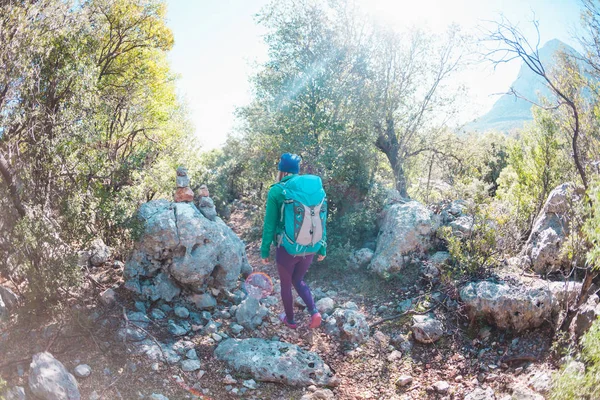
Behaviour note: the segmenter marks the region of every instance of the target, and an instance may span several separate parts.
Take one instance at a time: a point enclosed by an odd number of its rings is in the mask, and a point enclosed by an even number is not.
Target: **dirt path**
[[[306,279],[313,290],[329,293],[338,306],[352,300],[371,324],[395,313],[399,302],[409,298],[419,298],[421,309],[435,306],[434,313],[443,323],[447,334],[437,342],[429,345],[417,344],[410,335],[411,316],[407,316],[380,325],[371,331],[371,337],[367,343],[357,348],[343,344],[320,329],[312,331],[307,328],[308,315],[298,312],[299,329],[293,332],[276,321],[282,307],[279,301],[269,306],[270,315],[258,330],[235,335],[228,330],[232,320],[226,317],[227,308],[222,309],[225,315],[215,317],[215,321],[223,323],[223,330],[233,337],[256,337],[286,341],[318,353],[336,374],[339,384],[332,389],[337,399],[460,399],[478,387],[492,387],[499,400],[515,385],[526,385],[534,375],[550,369],[550,327],[518,336],[470,323],[462,314],[451,289],[420,280],[417,270],[409,270],[399,279],[387,282],[364,271],[353,272],[332,270],[323,264],[314,263]],[[243,381],[251,377],[238,375],[212,356],[217,343],[209,336],[194,334],[187,338],[194,346],[201,362],[201,372],[182,372],[178,365],[157,364],[143,356],[136,356],[128,352],[128,344],[115,341],[114,333],[122,319],[123,308],[135,309],[134,299],[125,290],[119,290],[121,305],[108,310],[97,307],[96,301],[99,290],[120,283],[120,271],[99,271],[94,276],[100,287],[89,284],[69,308],[51,319],[23,313],[0,333],[0,375],[11,385],[27,386],[27,375],[30,356],[37,352],[48,350],[71,371],[80,363],[89,364],[93,371],[91,377],[78,379],[83,398],[121,399],[151,398],[152,393],[162,394],[172,399],[202,398],[209,399],[299,399],[307,392],[307,388],[294,388],[279,384],[258,382],[255,390],[244,388]],[[277,289],[278,283],[275,264],[264,265],[260,262],[259,243],[255,241],[247,245],[248,259],[254,268],[271,276]],[[232,215],[230,224],[242,237],[252,230],[247,218],[239,212]],[[450,386],[446,393],[436,393],[431,386],[440,381],[446,381]],[[163,327],[156,326],[150,330],[158,340],[168,335]],[[402,376],[412,376],[412,384],[399,388],[395,382]],[[394,350],[400,351],[403,357],[394,359],[391,355]],[[226,382],[226,375],[231,375],[237,382]]]

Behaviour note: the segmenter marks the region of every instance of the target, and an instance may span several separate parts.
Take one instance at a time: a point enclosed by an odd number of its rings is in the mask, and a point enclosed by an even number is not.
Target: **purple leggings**
[[[292,290],[292,284],[308,308],[309,312],[313,313],[315,310],[315,304],[309,286],[302,280],[308,270],[313,260],[314,254],[303,256],[291,256],[281,245],[276,252],[276,259],[281,285],[281,295],[287,320],[289,322],[294,322],[294,316]]]

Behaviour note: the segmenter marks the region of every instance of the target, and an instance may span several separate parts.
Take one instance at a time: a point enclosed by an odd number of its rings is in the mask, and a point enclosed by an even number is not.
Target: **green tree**
[[[389,30],[381,30],[374,33],[370,64],[371,78],[370,82],[371,118],[375,132],[376,146],[386,157],[393,172],[394,185],[402,197],[408,197],[406,175],[406,167],[410,159],[425,153],[433,153],[444,156],[440,149],[445,145],[440,139],[448,137],[442,134],[446,130],[448,121],[456,110],[459,88],[451,85],[451,81],[463,64],[464,39],[456,27],[451,27],[444,37],[432,35],[418,30],[402,34]]]
[[[66,293],[77,273],[72,255],[92,237],[100,237],[114,245],[127,242],[126,222],[140,202],[168,194],[170,189],[164,177],[167,170],[196,159],[185,112],[175,97],[174,78],[169,69],[165,53],[172,47],[173,38],[164,21],[166,12],[164,2],[152,0],[91,0],[79,3],[60,0],[30,1],[0,3],[0,60],[6,67],[0,73],[0,200],[3,207],[0,223],[3,232],[0,242],[0,272],[26,279],[40,301],[56,295],[44,281],[54,273]]]

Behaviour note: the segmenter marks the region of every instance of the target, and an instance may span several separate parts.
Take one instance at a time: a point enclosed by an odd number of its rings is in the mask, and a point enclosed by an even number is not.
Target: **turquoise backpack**
[[[278,243],[283,246],[290,255],[313,254],[326,244],[324,240],[326,231],[327,205],[326,195],[320,177],[313,175],[300,175],[279,183],[283,190],[284,201],[282,206],[281,217],[284,229]]]

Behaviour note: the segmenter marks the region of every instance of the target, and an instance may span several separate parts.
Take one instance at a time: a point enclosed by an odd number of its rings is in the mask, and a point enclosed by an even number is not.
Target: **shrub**
[[[447,225],[438,230],[438,236],[445,240],[454,265],[448,272],[454,276],[471,275],[483,272],[488,269],[499,264],[502,252],[498,245],[498,239],[497,230],[501,229],[506,224],[506,220],[500,215],[496,214],[494,208],[489,204],[475,204],[467,209],[467,214],[471,216],[471,224],[465,232],[454,230]]]

